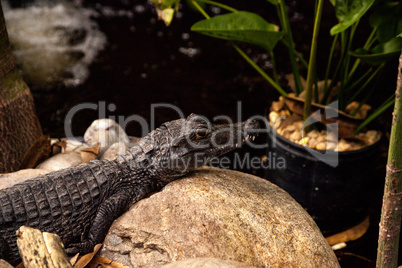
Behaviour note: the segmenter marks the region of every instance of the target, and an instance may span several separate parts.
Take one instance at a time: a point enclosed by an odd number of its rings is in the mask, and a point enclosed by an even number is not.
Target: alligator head
[[[161,179],[166,178],[173,179],[199,167],[206,163],[212,159],[239,147],[248,141],[253,141],[257,133],[259,126],[258,122],[254,120],[250,120],[234,124],[211,124],[205,117],[194,114],[192,114],[185,119],[180,119],[164,123],[141,140],[139,144],[144,154],[139,160],[148,167],[148,171],[153,173]]]

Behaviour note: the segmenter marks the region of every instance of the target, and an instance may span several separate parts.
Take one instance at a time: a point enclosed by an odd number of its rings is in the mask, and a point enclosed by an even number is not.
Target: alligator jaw
[[[240,143],[236,142],[234,145],[230,144],[225,145],[218,147],[210,148],[206,150],[206,154],[212,155],[216,155],[213,157],[217,157],[229,152],[237,148],[239,148],[243,145],[250,141],[254,141],[257,135],[258,134],[248,134],[246,137],[242,138]],[[201,152],[202,150],[198,151]]]

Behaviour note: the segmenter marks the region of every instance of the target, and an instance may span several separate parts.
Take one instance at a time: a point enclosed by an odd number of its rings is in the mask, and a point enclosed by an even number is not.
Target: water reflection
[[[4,2],[4,10],[9,36],[17,63],[22,71],[24,78],[29,84],[33,84],[42,89],[50,89],[61,83],[68,87],[83,83],[88,78],[88,65],[94,60],[98,53],[106,45],[106,37],[99,29],[97,24],[90,18],[97,15],[94,10],[72,6],[69,2],[31,1],[21,1],[17,2],[13,1]]]

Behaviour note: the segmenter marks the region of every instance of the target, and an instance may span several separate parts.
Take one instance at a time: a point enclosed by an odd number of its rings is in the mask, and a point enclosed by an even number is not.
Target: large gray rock
[[[208,257],[241,262],[258,267],[339,267],[337,258],[312,219],[297,202],[281,189],[267,181],[254,176],[235,171],[206,168],[192,173],[184,178],[171,183],[161,191],[137,203],[126,213],[114,222],[106,238],[101,255],[120,263],[134,267],[159,267],[170,262],[183,260],[191,258]]]
[[[84,135],[84,139],[85,143],[90,144],[95,144],[100,143],[99,156],[100,158],[110,146],[115,143],[118,142],[126,144],[129,144],[129,139],[123,128],[115,121],[108,118],[104,118],[93,121],[86,131]]]
[[[51,172],[51,170],[41,169],[24,169],[15,172],[9,173],[0,174],[0,189],[4,189],[12,186],[18,183],[21,183],[25,181],[44,174]]]
[[[213,258],[195,258],[191,259],[188,259],[180,261],[170,263],[162,266],[162,268],[252,268],[252,266],[242,263],[228,260],[224,260]]]

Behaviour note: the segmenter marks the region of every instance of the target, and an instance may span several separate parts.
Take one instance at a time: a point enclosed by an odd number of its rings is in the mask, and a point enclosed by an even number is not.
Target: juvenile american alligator
[[[160,190],[163,186],[197,168],[211,159],[232,150],[250,139],[254,139],[259,124],[253,120],[232,125],[220,125],[208,124],[203,117],[192,114],[186,119],[181,119],[165,123],[147,135],[127,153],[120,156],[114,161],[95,161],[43,175],[0,191],[0,257],[14,264],[20,260],[16,243],[16,230],[22,225],[33,227],[44,231],[58,234],[67,248],[67,253],[71,254],[79,252],[83,253],[91,251],[95,244],[102,242],[112,222],[133,204],[153,192]]]

